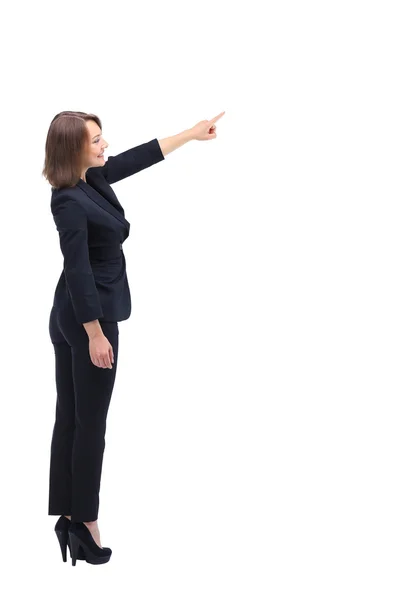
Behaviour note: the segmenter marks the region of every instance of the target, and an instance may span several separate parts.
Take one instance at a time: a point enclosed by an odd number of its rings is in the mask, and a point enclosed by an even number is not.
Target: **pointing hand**
[[[216,138],[216,121],[220,119],[225,113],[224,111],[218,115],[210,120],[205,120],[201,121],[191,128],[190,130],[192,134],[192,139],[200,141],[208,140]]]

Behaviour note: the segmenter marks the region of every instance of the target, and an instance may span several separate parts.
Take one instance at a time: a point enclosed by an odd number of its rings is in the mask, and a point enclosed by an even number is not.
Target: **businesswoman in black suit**
[[[95,115],[81,112],[64,111],[56,115],[51,122],[46,141],[43,174],[52,186],[51,209],[58,233],[63,260],[63,270],[56,287],[49,320],[49,332],[55,355],[55,372],[57,395],[55,418],[51,444],[48,515],[60,515],[55,528],[65,563],[68,544],[73,566],[81,559],[93,564],[101,564],[110,560],[111,548],[101,546],[98,519],[100,483],[105,442],[106,420],[115,380],[118,358],[118,322],[130,318],[131,300],[122,245],[129,235],[130,225],[111,185],[165,159],[167,154],[191,140],[207,140],[216,138],[216,121],[223,116],[224,111],[209,121],[205,120],[178,134],[161,140],[155,138],[105,160],[104,151],[109,145],[103,137],[101,120]]]

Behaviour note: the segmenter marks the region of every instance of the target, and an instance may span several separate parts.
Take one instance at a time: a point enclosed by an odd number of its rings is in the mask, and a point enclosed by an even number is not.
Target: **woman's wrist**
[[[89,339],[93,339],[98,336],[103,335],[103,332],[100,324],[98,319],[92,321],[84,323],[83,324]]]
[[[189,141],[193,140],[193,135],[192,128],[190,128],[172,136],[158,140],[161,150],[164,156],[180,147]]]

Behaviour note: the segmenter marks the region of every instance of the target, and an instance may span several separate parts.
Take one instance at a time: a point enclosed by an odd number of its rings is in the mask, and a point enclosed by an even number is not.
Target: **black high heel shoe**
[[[109,561],[112,553],[111,549],[107,547],[100,548],[94,540],[87,526],[82,522],[74,522],[70,524],[68,533],[69,537],[71,552],[72,566],[75,566],[79,550],[83,548],[86,562],[93,564],[103,564]]]
[[[61,515],[56,524],[54,528],[59,542],[62,554],[63,562],[67,562],[66,550],[68,544],[70,552],[71,558],[72,558],[71,548],[68,533],[71,523],[69,519],[63,515]],[[85,560],[85,554],[83,548],[79,548],[77,559],[81,560]]]

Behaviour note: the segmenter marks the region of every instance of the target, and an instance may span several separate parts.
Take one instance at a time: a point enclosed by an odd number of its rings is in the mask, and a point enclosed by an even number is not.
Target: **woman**
[[[166,155],[190,140],[207,140],[216,138],[216,121],[223,116],[224,111],[209,121],[205,120],[177,135],[160,140],[156,138],[105,160],[104,151],[109,145],[102,136],[102,123],[96,115],[79,112],[65,111],[56,115],[52,121],[47,135],[43,174],[52,186],[51,210],[59,235],[60,246],[64,260],[62,272],[56,287],[49,322],[49,331],[55,354],[55,371],[57,395],[55,421],[51,444],[48,515],[60,515],[55,527],[65,563],[68,544],[74,567],[78,558],[94,564],[106,563],[111,557],[111,548],[102,547],[98,525],[99,495],[107,415],[115,380],[118,358],[118,322],[130,318],[131,300],[122,245],[129,235],[130,225],[111,185],[116,182],[164,160]]]

